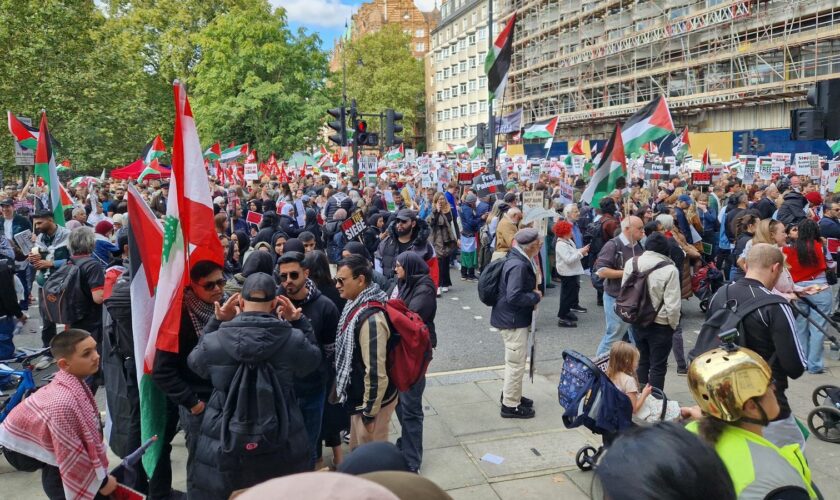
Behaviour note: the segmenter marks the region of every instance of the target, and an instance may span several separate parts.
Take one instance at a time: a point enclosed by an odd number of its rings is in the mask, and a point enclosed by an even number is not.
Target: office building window
[[[458,86],[456,85],[451,88],[451,95],[452,97],[456,97],[459,95],[458,92]]]
[[[476,56],[471,56],[469,59],[469,68],[476,68],[477,63],[477,59]]]
[[[461,94],[465,94],[467,91],[467,85],[466,83],[462,83],[461,85],[460,83],[460,92]]]
[[[449,89],[444,89],[443,92],[443,98],[444,100],[449,99],[451,94]]]
[[[457,75],[459,72],[459,68],[457,64],[456,64],[451,67],[451,71],[452,75]]]
[[[482,63],[486,60],[487,54],[486,50],[482,52],[479,52],[478,56],[478,60],[482,62]]]
[[[415,31],[415,35],[413,35],[417,38],[421,38],[425,36],[425,29],[418,29],[416,30]]]
[[[479,112],[486,112],[487,110],[487,101],[480,101],[479,104]]]
[[[423,52],[425,49],[425,43],[422,42],[420,43],[415,44],[415,52]]]
[[[474,79],[469,81],[469,91],[475,91],[477,88],[477,80]]]
[[[443,78],[449,78],[450,76],[450,69],[451,68],[447,67],[443,69]]]
[[[442,121],[443,119],[443,112],[441,111],[437,111],[436,115],[437,117],[437,121]]]
[[[457,107],[453,107],[451,117],[454,119],[459,117],[459,108]]]
[[[447,109],[443,111],[443,120],[447,120],[450,119],[450,113],[449,109]]]
[[[443,99],[443,92],[441,91],[437,91],[436,96],[436,98],[437,102],[441,102]]]
[[[443,131],[440,130],[438,131],[437,132],[437,137],[438,141],[439,141],[443,140],[444,134],[443,135]]]
[[[477,103],[474,102],[469,104],[469,111],[470,115],[473,115],[477,113]]]
[[[480,76],[479,79],[479,88],[485,88],[487,83],[486,76]]]
[[[472,46],[476,44],[476,36],[475,34],[471,34],[470,36],[469,34],[468,41],[469,45]]]
[[[487,37],[487,28],[485,27],[480,27],[482,28],[478,28],[477,33],[479,41],[480,40],[485,40]]]
[[[461,72],[465,72],[467,69],[467,61],[461,61],[459,64],[459,71]]]

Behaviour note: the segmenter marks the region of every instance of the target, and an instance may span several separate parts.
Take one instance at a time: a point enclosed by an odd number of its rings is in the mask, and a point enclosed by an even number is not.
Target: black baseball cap
[[[268,302],[273,301],[276,297],[276,284],[273,278],[267,274],[262,272],[258,272],[248,276],[244,283],[241,291],[241,295],[244,300],[251,302]]]
[[[397,220],[405,221],[412,220],[416,220],[417,216],[416,212],[412,210],[408,209],[402,209],[397,212],[396,217]]]
[[[11,198],[6,198],[1,200],[0,201],[0,206],[13,206],[14,204],[14,200]]]

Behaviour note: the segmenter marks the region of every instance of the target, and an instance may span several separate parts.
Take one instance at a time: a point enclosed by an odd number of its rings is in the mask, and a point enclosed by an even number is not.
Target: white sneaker
[[[41,370],[45,369],[55,363],[54,357],[49,356],[44,356],[39,359],[39,361],[34,365],[34,369]]]
[[[439,297],[441,296],[441,293],[442,291],[440,287],[438,287],[436,292],[436,296]]]
[[[445,293],[449,291],[449,288],[447,287],[441,287],[438,289],[440,293],[441,292]]]

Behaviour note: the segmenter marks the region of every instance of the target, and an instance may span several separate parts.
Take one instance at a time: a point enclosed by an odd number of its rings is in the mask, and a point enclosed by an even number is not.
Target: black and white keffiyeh
[[[191,289],[186,289],[183,295],[183,303],[186,308],[195,329],[197,336],[202,336],[205,327],[214,316],[215,312],[214,304],[209,304],[199,299]]]
[[[363,316],[364,311],[370,307],[369,302],[376,301],[383,303],[387,300],[387,296],[376,283],[372,283],[353,300],[346,303],[339,320],[335,348],[335,360],[336,376],[335,395],[339,403],[344,403],[346,399],[346,388],[350,378],[355,340],[354,333],[358,319]]]

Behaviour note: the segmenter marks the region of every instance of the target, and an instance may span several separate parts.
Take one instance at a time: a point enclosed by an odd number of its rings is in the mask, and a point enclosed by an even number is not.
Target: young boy
[[[48,499],[91,499],[110,495],[117,486],[116,478],[108,474],[108,463],[96,403],[84,380],[98,371],[100,357],[96,350],[96,342],[86,330],[70,329],[55,336],[50,343],[51,351],[59,369],[51,383],[40,389],[13,409],[0,427],[0,445],[6,448],[6,456],[9,462],[18,469],[27,471],[42,470],[42,484]]]

